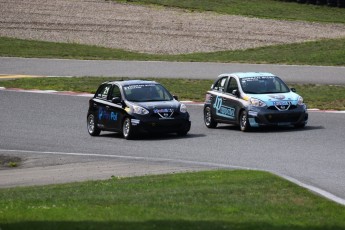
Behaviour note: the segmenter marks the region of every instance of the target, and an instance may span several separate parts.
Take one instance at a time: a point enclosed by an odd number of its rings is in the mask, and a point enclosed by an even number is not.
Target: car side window
[[[117,85],[114,85],[112,91],[111,95],[110,100],[116,97],[121,98],[121,94],[120,89]]]
[[[109,92],[109,91],[111,87],[111,85],[105,85],[100,89],[98,91],[97,96],[98,98],[107,99]]]
[[[220,79],[214,84],[213,89],[216,90],[220,91],[224,91],[225,84],[227,79],[227,77],[224,77]]]
[[[232,95],[233,91],[234,90],[238,90],[238,86],[237,82],[235,78],[231,77],[229,81],[229,83],[226,91],[227,93],[231,93]]]

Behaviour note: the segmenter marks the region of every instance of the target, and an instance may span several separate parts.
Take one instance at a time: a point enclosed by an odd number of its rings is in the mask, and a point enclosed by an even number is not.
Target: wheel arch
[[[241,116],[240,118],[240,116],[243,111],[245,111],[247,110],[243,107],[239,109],[237,113],[237,120],[236,121],[238,126],[240,123]]]

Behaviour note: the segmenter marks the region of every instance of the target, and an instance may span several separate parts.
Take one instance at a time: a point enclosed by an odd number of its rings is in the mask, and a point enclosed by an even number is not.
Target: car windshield
[[[243,92],[249,94],[266,94],[281,93],[285,93],[290,92],[290,90],[286,84],[278,77],[274,76],[254,76],[256,77],[251,77],[241,78],[240,81]]]
[[[123,87],[125,96],[128,101],[138,102],[159,101],[168,101],[173,100],[172,96],[162,85],[158,84],[135,84],[131,85],[127,85]]]

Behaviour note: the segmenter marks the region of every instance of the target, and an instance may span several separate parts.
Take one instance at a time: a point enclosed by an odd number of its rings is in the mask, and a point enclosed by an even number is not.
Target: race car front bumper
[[[189,120],[189,116],[190,115],[186,114],[185,115],[181,115],[170,119],[151,117],[145,117],[141,116],[133,117],[131,120],[132,128],[136,131],[134,132],[147,133],[162,133],[187,132],[190,130],[191,126],[191,121]]]
[[[277,110],[273,108],[261,107],[251,107],[248,111],[248,120],[251,127],[268,126],[286,126],[293,125],[295,126],[306,125],[308,121],[308,114],[307,109],[305,105],[297,105],[288,110]]]

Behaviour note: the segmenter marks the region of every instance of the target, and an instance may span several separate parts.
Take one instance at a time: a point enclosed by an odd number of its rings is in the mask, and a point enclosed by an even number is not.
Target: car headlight
[[[304,101],[302,97],[300,95],[298,98],[298,103],[297,101],[298,105],[303,105],[304,103]]]
[[[254,98],[250,98],[250,99],[249,101],[252,106],[261,107],[263,107],[267,105],[262,101],[258,99]]]
[[[181,114],[182,113],[186,113],[187,112],[187,108],[185,104],[181,104],[180,109]]]
[[[134,105],[132,107],[133,109],[133,113],[141,115],[145,115],[149,113],[150,112],[146,109],[140,106]]]

